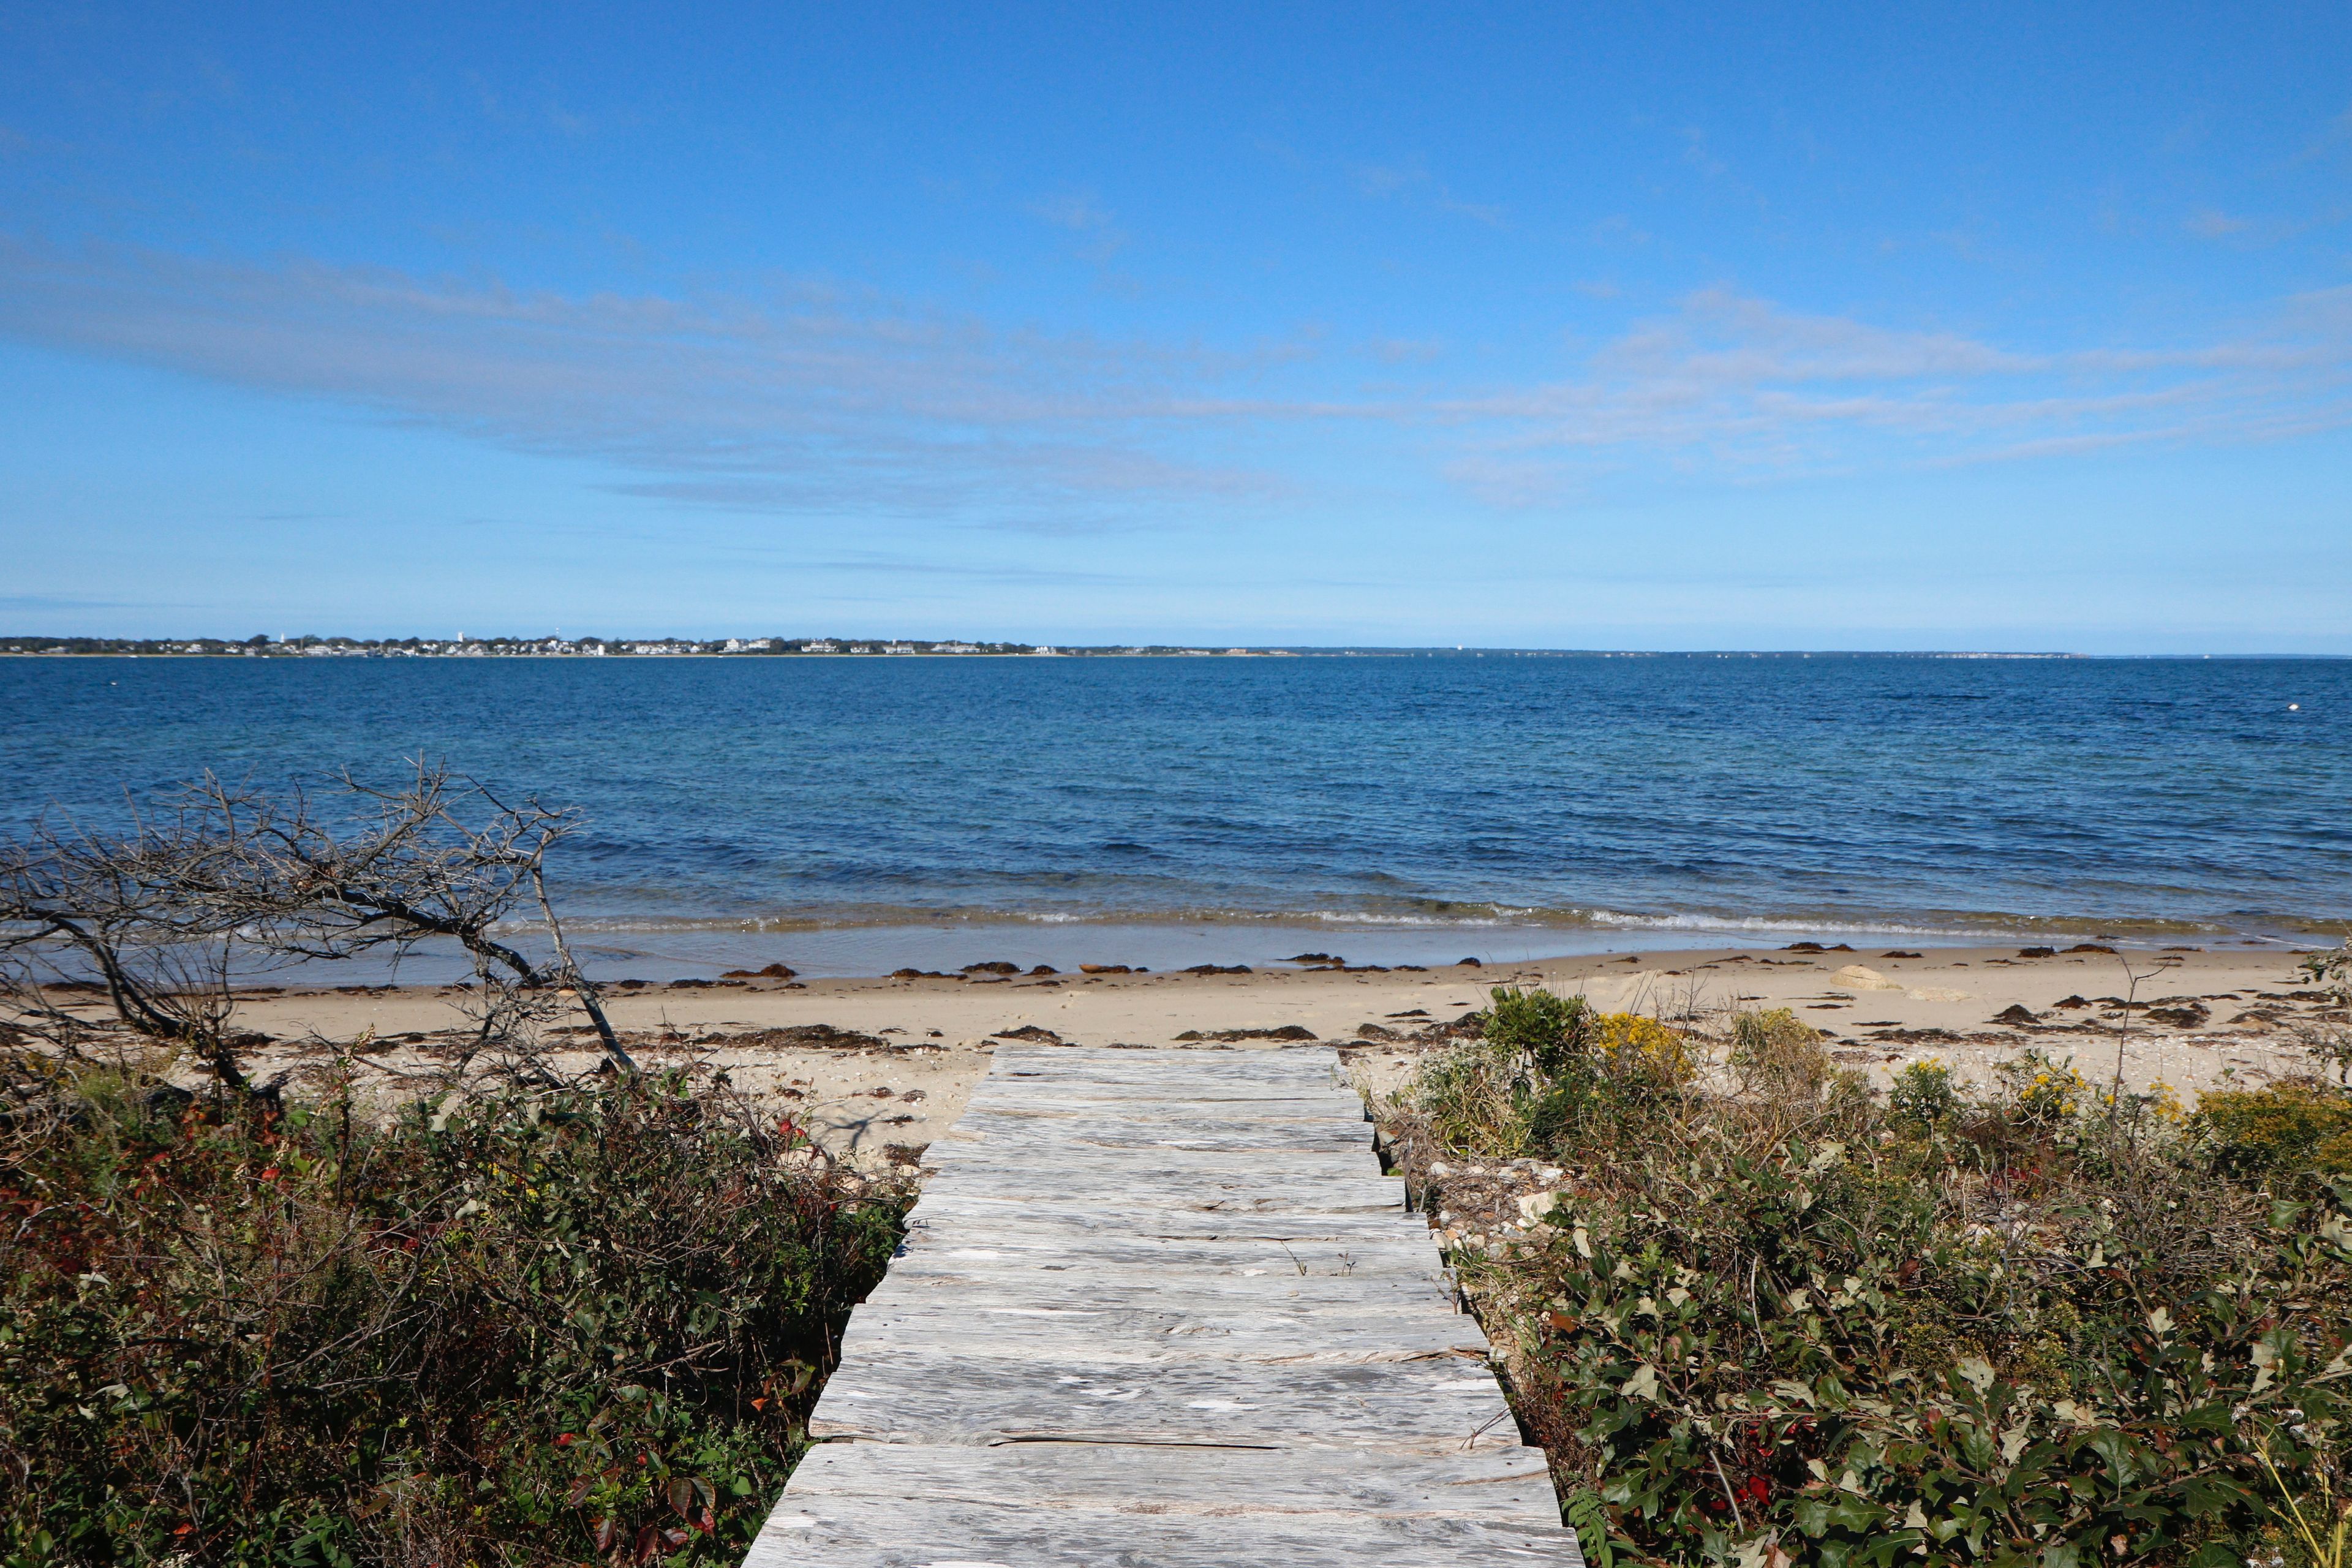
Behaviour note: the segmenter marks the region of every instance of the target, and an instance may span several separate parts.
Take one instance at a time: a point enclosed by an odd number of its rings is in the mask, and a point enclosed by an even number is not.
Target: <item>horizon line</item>
[[[234,658],[234,650],[268,649],[280,658],[296,650],[352,649],[351,658],[373,649],[401,648],[404,657],[462,657],[420,650],[473,647],[508,650],[500,658],[565,657],[558,648],[597,648],[600,656],[629,658],[854,658],[1258,657],[1476,657],[1847,658],[2179,660],[2345,660],[2352,654],[2286,651],[2095,653],[2062,649],[1939,647],[1837,648],[1700,647],[1661,648],[1455,644],[1226,644],[1160,642],[1052,643],[1004,638],[745,635],[620,637],[540,635],[367,637],[308,633],[287,637],[225,637],[207,634],[115,637],[0,633],[0,658],[114,657]]]

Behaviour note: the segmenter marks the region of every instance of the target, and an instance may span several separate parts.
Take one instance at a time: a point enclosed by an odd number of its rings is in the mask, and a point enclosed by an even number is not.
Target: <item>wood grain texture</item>
[[[747,1553],[746,1568],[806,1568],[812,1564],[863,1568],[1432,1568],[1441,1564],[1548,1564],[1582,1568],[1572,1533],[1563,1527],[1478,1520],[1390,1516],[1362,1511],[1320,1515],[1173,1515],[1137,1510],[1022,1508],[989,1503],[813,1496],[804,1502],[789,1495]]]
[[[1127,1236],[1090,1238],[1084,1253],[1088,1265],[1223,1272],[1272,1271],[1299,1275],[1362,1276],[1402,1274],[1426,1279],[1436,1272],[1426,1241],[1406,1237],[1345,1238],[1171,1238]],[[1069,1233],[1042,1235],[1034,1229],[974,1226],[941,1233],[929,1229],[909,1237],[895,1268],[985,1267],[1004,1269],[1070,1267],[1074,1249]]]
[[[843,1356],[890,1357],[950,1343],[982,1325],[991,1354],[1065,1363],[1075,1361],[1161,1363],[1190,1359],[1242,1363],[1402,1361],[1442,1358],[1483,1362],[1489,1349],[1483,1334],[1467,1317],[1412,1310],[1359,1313],[1336,1321],[1327,1313],[1168,1310],[1163,1307],[1072,1311],[1066,1308],[996,1310],[979,1313],[955,1302],[911,1306],[874,1304],[857,1313],[843,1342]]]
[[[1005,1197],[976,1192],[961,1184],[939,1183],[927,1189],[908,1217],[909,1230],[949,1236],[962,1225],[986,1226],[999,1235],[1055,1232],[1108,1240],[1124,1237],[1327,1239],[1410,1237],[1424,1247],[1430,1244],[1423,1218],[1402,1211],[1401,1188],[1381,1189],[1400,1201],[1395,1208],[1364,1214],[1303,1208],[1297,1204],[1190,1208],[1165,1202],[1139,1206],[1104,1200],[1066,1204]]]
[[[988,1568],[1117,1563],[1130,1568],[1282,1563],[1285,1568],[1531,1563],[1583,1568],[1538,1450],[1525,1446],[1423,1220],[1404,1211],[1402,1184],[1381,1174],[1360,1099],[1341,1085],[1328,1047],[1204,1051],[1004,1047],[960,1122],[925,1153],[925,1187],[890,1273],[853,1319],[810,1427],[824,1442],[801,1464],[747,1559],[747,1568]]]
[[[1099,1442],[1327,1446],[1427,1453],[1519,1446],[1520,1439],[1495,1379],[1485,1367],[1456,1363],[1166,1363],[1150,1365],[1080,1360],[1043,1365],[1033,1359],[903,1349],[869,1370],[844,1365],[830,1379],[809,1423],[814,1436],[949,1445],[1058,1438]]]
[[[945,1450],[910,1445],[835,1443],[814,1448],[793,1477],[793,1494],[887,1498],[920,1495],[942,1500],[1013,1504],[1040,1509],[1128,1506],[1210,1517],[1245,1513],[1321,1515],[1360,1510],[1397,1516],[1456,1517],[1543,1522],[1557,1513],[1541,1451],[1521,1447],[1428,1458],[1302,1447],[1272,1458],[1263,1449],[1049,1443]]]

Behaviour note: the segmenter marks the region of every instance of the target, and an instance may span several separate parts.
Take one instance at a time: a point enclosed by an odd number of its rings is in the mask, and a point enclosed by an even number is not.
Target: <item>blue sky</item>
[[[784,632],[1318,643],[2352,652],[2352,10],[2342,5],[2185,7],[887,6],[134,8],[17,2],[0,16],[0,617],[7,630],[119,633]]]

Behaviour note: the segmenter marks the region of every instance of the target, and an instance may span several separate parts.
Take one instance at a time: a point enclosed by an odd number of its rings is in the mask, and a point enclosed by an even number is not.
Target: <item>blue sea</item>
[[[2153,942],[2334,941],[2352,917],[2352,661],[1714,655],[1619,656],[1485,653],[1270,658],[436,659],[0,658],[0,826],[17,832],[44,810],[100,822],[197,773],[320,789],[342,767],[383,781],[424,755],[507,792],[578,806],[587,825],[558,852],[557,893],[606,973],[665,976],[777,959],[813,973],[1015,962],[1260,963],[1309,948],[1379,963],[1816,939],[1935,943],[2066,935]]]

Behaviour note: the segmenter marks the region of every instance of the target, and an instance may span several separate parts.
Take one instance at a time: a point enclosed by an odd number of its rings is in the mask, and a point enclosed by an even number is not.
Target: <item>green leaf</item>
[[[2212,1542],[2201,1546],[2183,1562],[2182,1568],[2245,1568],[2243,1561],[2239,1554],[2223,1542]]]
[[[1591,1568],[1614,1568],[1614,1554],[1610,1539],[1607,1514],[1599,1496],[1589,1489],[1580,1489],[1570,1496],[1563,1510],[1567,1521],[1576,1532],[1579,1548]]]

